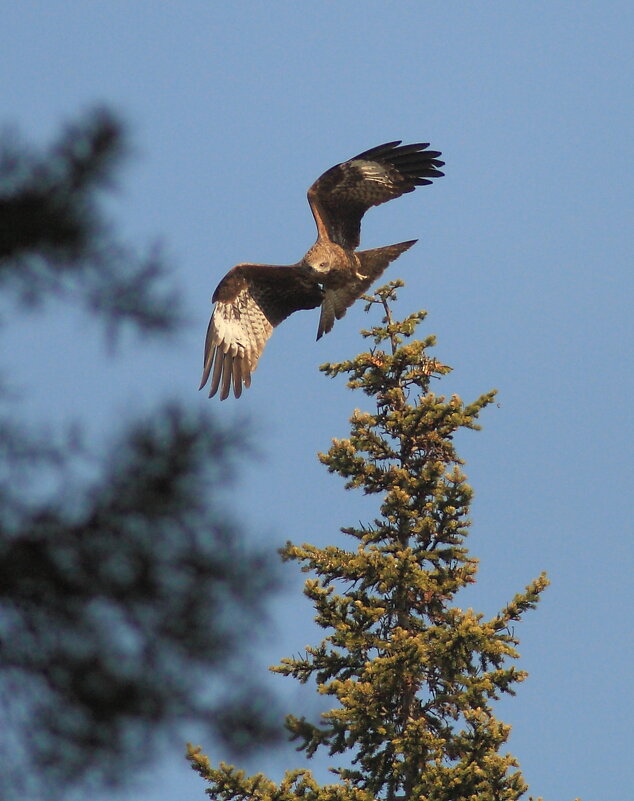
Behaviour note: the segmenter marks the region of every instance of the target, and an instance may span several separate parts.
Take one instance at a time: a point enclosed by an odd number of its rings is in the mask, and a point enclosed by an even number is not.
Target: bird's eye
[[[324,261],[320,263],[320,267],[322,268],[326,268],[327,266],[327,262]]]

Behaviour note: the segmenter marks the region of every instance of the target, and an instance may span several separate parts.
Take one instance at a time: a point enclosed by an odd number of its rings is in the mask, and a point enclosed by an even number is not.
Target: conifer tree
[[[346,480],[346,488],[380,496],[379,516],[368,524],[341,529],[352,540],[350,549],[287,544],[281,556],[317,576],[306,581],[304,591],[315,606],[317,623],[328,632],[323,641],[300,657],[283,659],[272,671],[306,682],[314,679],[319,693],[333,698],[333,707],[316,723],[289,715],[286,728],[309,757],[321,749],[343,757],[346,767],[332,767],[336,782],[320,785],[308,769],[289,770],[279,785],[260,774],[250,777],[226,763],[214,768],[198,748],[189,748],[189,760],[211,787],[206,792],[215,800],[258,799],[265,801],[368,801],[372,799],[514,801],[528,790],[514,757],[502,752],[511,728],[495,718],[491,704],[503,694],[511,694],[526,675],[511,663],[518,657],[512,624],[535,605],[548,582],[544,574],[532,582],[491,619],[454,604],[456,593],[476,579],[477,563],[465,547],[471,493],[452,439],[460,428],[477,429],[479,413],[494,400],[494,390],[465,405],[456,395],[447,400],[431,391],[431,379],[443,377],[450,369],[428,354],[436,340],[412,338],[425,312],[415,312],[399,322],[392,319],[392,305],[402,281],[392,281],[367,298],[366,311],[378,306],[384,314],[381,324],[362,332],[372,346],[350,361],[321,366],[327,376],[347,375],[349,388],[361,390],[375,402],[373,411],[354,410],[349,439],[335,440],[320,462]]]

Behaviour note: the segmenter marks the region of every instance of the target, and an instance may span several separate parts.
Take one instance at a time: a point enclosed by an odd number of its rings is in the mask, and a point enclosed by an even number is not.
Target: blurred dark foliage
[[[261,688],[250,686],[247,646],[252,647],[254,624],[262,621],[263,599],[273,584],[273,569],[267,558],[247,547],[220,500],[245,445],[244,437],[176,404],[164,405],[141,422],[131,422],[112,438],[111,452],[97,456],[82,446],[80,437],[38,437],[20,424],[16,408],[0,390],[0,726],[0,798],[24,797],[19,778],[29,774],[46,783],[46,798],[86,782],[118,783],[140,759],[151,764],[152,748],[179,719],[206,725],[234,749],[244,750],[272,738],[271,701]],[[107,230],[95,193],[109,182],[123,149],[121,125],[106,111],[97,111],[68,129],[47,155],[33,155],[23,146],[0,144],[0,287],[17,289],[22,300],[42,302],[52,293],[80,297],[109,328],[125,322],[148,334],[175,330],[179,322],[178,304],[162,288],[162,271],[154,261],[138,261]]]
[[[53,146],[41,153],[32,151],[17,134],[5,132],[0,143],[0,284],[14,288],[24,303],[35,304],[55,295],[70,295],[73,301],[80,300],[90,311],[97,312],[112,334],[122,321],[132,322],[141,333],[171,332],[182,319],[177,294],[163,285],[166,269],[155,246],[142,256],[116,238],[99,205],[100,194],[113,183],[114,173],[126,152],[122,126],[116,117],[106,109],[97,109],[79,122],[68,126]]]

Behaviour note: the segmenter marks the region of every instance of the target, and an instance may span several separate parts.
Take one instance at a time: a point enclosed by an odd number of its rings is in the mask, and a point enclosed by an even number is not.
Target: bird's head
[[[322,275],[328,273],[331,268],[330,262],[325,258],[323,254],[313,253],[309,251],[302,261],[302,265],[312,274]]]

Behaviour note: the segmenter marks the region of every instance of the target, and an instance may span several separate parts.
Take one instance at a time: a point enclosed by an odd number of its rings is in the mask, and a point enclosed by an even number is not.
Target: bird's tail
[[[358,272],[360,276],[343,287],[336,289],[327,289],[322,303],[317,339],[332,329],[335,319],[340,319],[345,315],[346,311],[382,274],[391,262],[416,243],[417,239],[369,250],[355,252],[360,264]]]
[[[380,277],[389,264],[404,252],[415,244],[417,240],[408,241],[369,250],[356,252],[361,264],[359,272],[368,278],[361,283],[363,283],[362,292],[365,292],[376,279]]]

